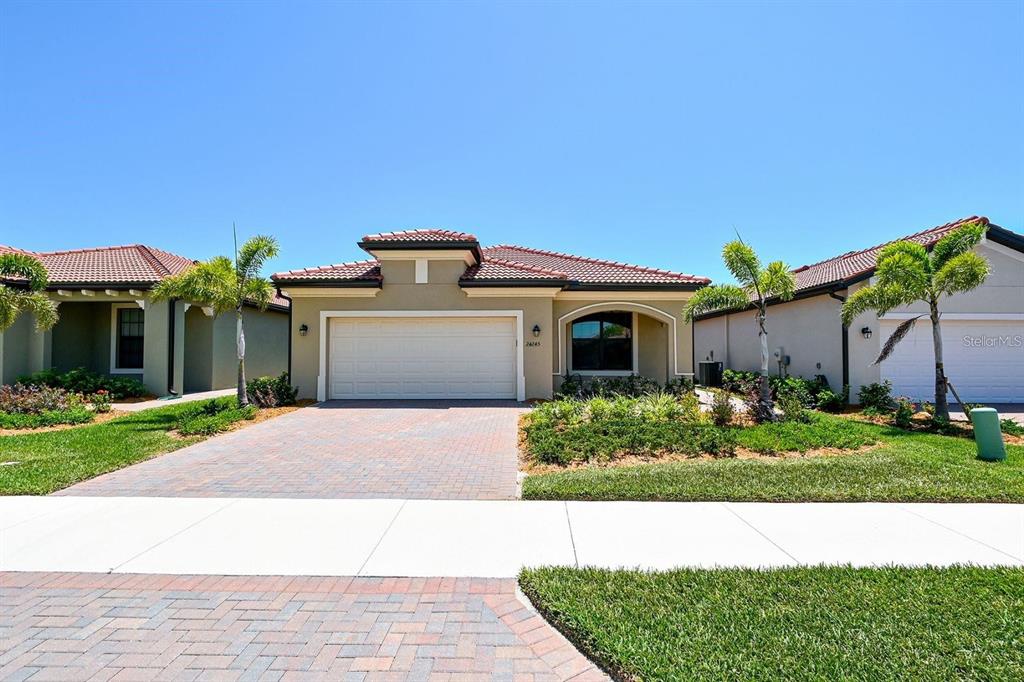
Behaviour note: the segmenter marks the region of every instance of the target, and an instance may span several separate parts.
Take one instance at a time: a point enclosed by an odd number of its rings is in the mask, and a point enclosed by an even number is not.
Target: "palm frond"
[[[46,288],[48,278],[48,274],[44,266],[35,258],[26,254],[16,253],[0,254],[0,277],[17,277],[27,280],[28,287],[33,291],[40,291]]]
[[[751,303],[747,291],[736,285],[723,284],[704,287],[698,290],[688,301],[683,311],[684,317],[687,322],[692,322],[694,318],[702,314],[723,310],[736,310],[745,308]]]
[[[988,261],[980,255],[972,251],[967,251],[949,258],[935,274],[933,282],[936,291],[947,295],[969,291],[981,285],[988,276],[990,269]]]
[[[983,239],[986,232],[986,227],[978,221],[974,221],[956,229],[938,241],[933,248],[931,257],[934,270],[938,272],[952,259],[973,249]]]
[[[723,261],[729,271],[741,286],[753,288],[759,288],[759,278],[761,270],[761,262],[752,248],[740,240],[736,240],[728,243],[723,247],[722,254]]]
[[[239,299],[235,268],[230,259],[220,256],[194,265],[180,274],[164,279],[152,290],[151,298],[156,301],[178,299],[214,308],[216,314],[220,314],[235,308]]]
[[[897,327],[884,344],[879,354],[873,362],[872,365],[878,365],[889,357],[895,349],[899,342],[912,330],[916,323],[923,315],[919,315],[903,322]]]
[[[58,320],[58,305],[44,293],[36,291],[21,291],[8,287],[0,285],[0,332],[10,328],[21,313],[31,313],[35,319],[35,326],[38,331],[44,331],[53,327]]]
[[[872,309],[876,306],[879,299],[878,292],[878,287],[869,285],[860,289],[848,296],[842,307],[841,313],[842,323],[848,327],[856,317],[865,312]]]
[[[915,294],[919,297],[924,296],[929,287],[931,276],[927,261],[921,259],[910,253],[900,250],[894,250],[879,259],[875,274],[876,281],[879,286],[897,288]]]
[[[277,256],[279,247],[277,242],[273,237],[265,235],[257,235],[246,241],[239,250],[237,260],[237,268],[238,278],[240,282],[259,276],[260,272],[267,261]]]
[[[795,276],[782,261],[772,261],[760,274],[760,291],[763,297],[775,296],[785,301],[792,299],[795,292],[796,282]]]
[[[273,299],[274,293],[274,288],[269,281],[262,279],[248,279],[243,285],[243,296],[245,301],[255,306],[261,310],[265,310]]]
[[[918,243],[904,240],[891,243],[883,247],[878,254],[877,261],[879,265],[886,259],[899,255],[903,255],[917,263],[921,270],[925,272],[930,272],[930,262],[927,250],[923,246]]]

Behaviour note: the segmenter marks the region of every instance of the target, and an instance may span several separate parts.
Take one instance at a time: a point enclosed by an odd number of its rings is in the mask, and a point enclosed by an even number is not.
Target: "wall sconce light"
[[[864,338],[866,339],[870,339],[872,335],[872,331],[870,327],[865,326],[861,329],[861,333]]]
[[[309,327],[305,324],[301,324],[298,329],[300,337],[301,336],[305,337],[308,333]]]
[[[540,326],[537,324],[535,324],[532,329],[533,336],[535,337],[539,337],[541,330]]]

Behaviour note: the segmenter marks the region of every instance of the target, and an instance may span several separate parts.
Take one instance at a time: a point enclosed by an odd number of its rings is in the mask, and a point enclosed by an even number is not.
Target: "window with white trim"
[[[633,371],[633,316],[632,312],[607,311],[584,316],[573,321],[571,327],[572,359],[572,371]]]

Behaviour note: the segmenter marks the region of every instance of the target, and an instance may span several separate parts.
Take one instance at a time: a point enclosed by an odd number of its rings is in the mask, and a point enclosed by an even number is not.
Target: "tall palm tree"
[[[58,319],[57,304],[48,298],[44,292],[48,279],[47,271],[38,260],[27,254],[13,252],[0,255],[0,332],[10,328],[21,313],[28,312],[34,315],[37,330],[44,331],[53,327]]]
[[[741,310],[753,305],[755,309],[761,353],[761,373],[758,402],[754,418],[759,421],[774,420],[774,414],[768,375],[769,359],[766,323],[768,300],[775,298],[788,301],[793,297],[795,289],[795,277],[783,261],[773,261],[764,266],[752,248],[739,239],[725,244],[722,251],[723,263],[739,284],[723,284],[708,286],[698,290],[688,301],[684,311],[686,321],[692,323],[695,317],[705,313],[723,310]]]
[[[236,248],[234,261],[224,256],[219,256],[196,264],[179,274],[165,279],[154,288],[152,298],[158,300],[180,299],[213,308],[215,316],[234,310],[236,319],[236,334],[238,363],[237,382],[237,398],[240,406],[248,405],[244,365],[245,351],[245,338],[242,312],[244,305],[251,304],[264,311],[273,298],[274,288],[270,281],[260,275],[265,262],[278,255],[278,243],[272,236],[257,235],[246,241],[240,249]]]
[[[972,250],[985,235],[986,228],[981,222],[972,222],[957,228],[938,241],[930,252],[923,245],[908,241],[895,242],[884,247],[879,253],[874,283],[861,289],[849,296],[842,309],[842,320],[847,326],[862,312],[873,310],[880,316],[897,307],[908,306],[920,301],[927,305],[932,328],[935,370],[935,416],[949,419],[947,393],[948,381],[944,371],[939,305],[941,297],[972,290],[984,282],[989,272],[989,262]],[[873,365],[883,362],[914,326],[921,314],[900,324],[883,346]]]

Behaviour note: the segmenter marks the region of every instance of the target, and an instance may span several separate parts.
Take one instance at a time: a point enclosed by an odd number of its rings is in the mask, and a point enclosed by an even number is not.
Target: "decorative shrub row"
[[[680,377],[670,380],[664,385],[651,378],[638,375],[629,375],[617,377],[586,376],[575,374],[568,374],[562,377],[562,382],[555,397],[583,399],[595,397],[611,397],[620,396],[634,398],[662,393],[679,396],[694,392],[694,382],[686,377]]]
[[[243,420],[253,419],[258,411],[256,407],[252,405],[240,408],[236,396],[226,396],[221,398],[186,404],[178,415],[175,428],[183,435],[200,435],[207,436],[226,431],[233,423]]]
[[[83,368],[77,368],[64,373],[51,369],[20,377],[18,383],[29,385],[62,388],[71,393],[92,394],[105,390],[115,401],[146,395],[146,389],[140,381],[129,377],[102,375]]]
[[[871,427],[828,415],[808,411],[798,402],[787,409],[798,411],[799,418],[787,412],[783,421],[753,426],[730,426],[731,409],[724,400],[718,400],[711,416],[701,412],[695,396],[691,395],[681,398],[661,394],[639,398],[616,397],[585,400],[563,399],[539,405],[523,419],[526,452],[539,462],[564,465],[576,462],[605,461],[628,455],[653,456],[668,453],[695,455],[731,456],[738,445],[762,453],[771,453],[826,448],[852,449],[877,441]],[[723,391],[719,396],[729,397]]]

